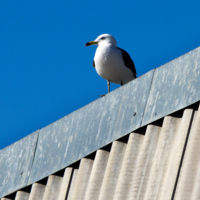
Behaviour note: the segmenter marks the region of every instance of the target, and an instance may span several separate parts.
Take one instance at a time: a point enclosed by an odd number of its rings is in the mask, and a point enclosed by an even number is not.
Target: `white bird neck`
[[[107,47],[105,48],[112,47],[116,47],[116,45],[112,43],[104,42],[102,42],[98,44],[98,47],[104,48]]]

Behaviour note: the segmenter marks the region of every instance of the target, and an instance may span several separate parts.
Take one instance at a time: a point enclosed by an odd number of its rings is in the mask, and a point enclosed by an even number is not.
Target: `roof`
[[[1,180],[0,193],[1,197],[9,194],[27,196],[23,198],[32,199],[34,195],[42,195],[41,199],[66,199],[104,199],[107,195],[111,199],[128,199],[133,196],[137,199],[191,199],[198,194],[198,173],[199,151],[200,113],[196,102],[200,102],[200,47],[164,65],[149,72],[103,97],[51,124],[33,133],[0,151],[0,176]],[[194,160],[193,154],[197,155]]]

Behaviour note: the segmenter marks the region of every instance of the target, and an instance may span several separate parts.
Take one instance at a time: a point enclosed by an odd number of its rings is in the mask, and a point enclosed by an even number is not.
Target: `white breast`
[[[134,77],[132,71],[124,65],[123,56],[122,58],[121,50],[114,46],[112,46],[108,44],[109,45],[99,46],[97,48],[94,59],[95,63],[95,68],[97,72],[101,77],[114,83],[119,84],[122,82],[125,84],[130,81],[134,79]]]

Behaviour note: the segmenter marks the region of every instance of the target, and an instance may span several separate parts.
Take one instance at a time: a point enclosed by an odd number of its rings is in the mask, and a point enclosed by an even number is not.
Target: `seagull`
[[[108,92],[110,92],[110,82],[123,85],[136,78],[136,71],[134,63],[131,58],[129,54],[124,50],[118,47],[117,46],[116,40],[112,35],[108,34],[103,34],[99,36],[93,41],[88,42],[84,45],[87,46],[94,45],[98,45],[94,58],[93,63],[93,67],[95,67],[96,71],[100,76],[106,80],[107,80],[108,88]]]

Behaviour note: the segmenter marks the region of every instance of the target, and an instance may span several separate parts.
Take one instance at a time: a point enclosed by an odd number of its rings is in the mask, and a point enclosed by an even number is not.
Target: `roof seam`
[[[144,116],[146,109],[149,97],[150,92],[152,87],[152,85],[154,78],[156,68],[154,68],[153,71],[153,73],[150,85],[148,94],[147,99],[145,105],[144,111],[142,117],[140,125],[141,128],[142,126],[142,124]]]
[[[40,129],[38,131],[35,147],[33,157],[30,169],[29,174],[29,176],[27,180],[26,186],[30,185],[29,183],[28,185],[29,181],[31,172],[33,164],[35,157],[37,147],[39,135]]]

